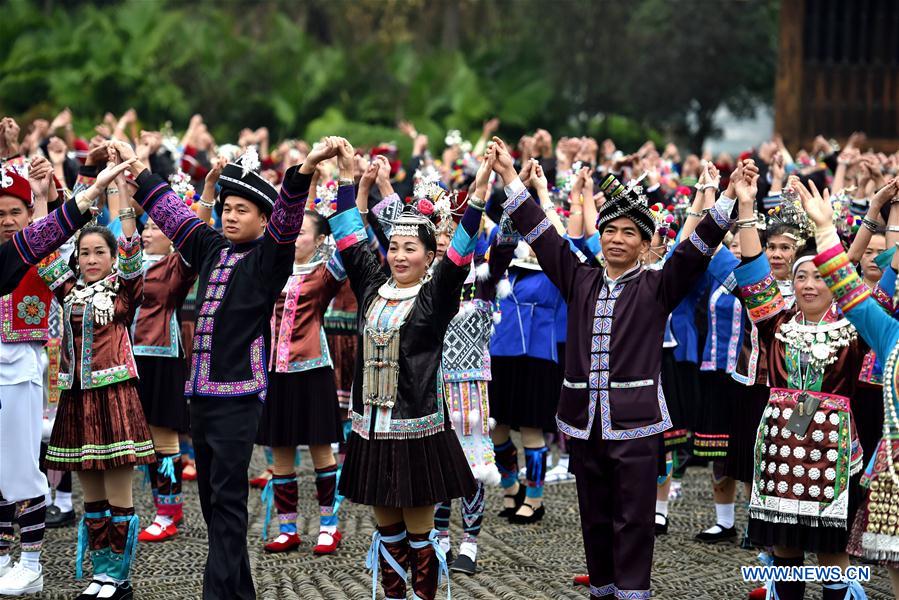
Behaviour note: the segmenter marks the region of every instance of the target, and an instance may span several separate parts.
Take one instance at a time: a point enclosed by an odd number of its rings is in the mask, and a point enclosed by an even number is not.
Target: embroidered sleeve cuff
[[[463,226],[457,227],[451,242],[450,246],[447,250],[446,255],[449,260],[458,266],[463,266],[471,263],[476,243],[476,236],[477,226],[474,227],[475,235],[469,232],[471,217],[469,217],[469,223],[466,224],[466,218],[471,213],[477,213],[478,218],[481,213],[475,209],[468,207],[462,221]]]
[[[731,226],[731,220],[730,216],[735,204],[735,199],[730,198],[722,193],[718,199],[710,212],[716,223],[723,229],[729,229]]]
[[[135,232],[129,240],[122,235],[118,240],[118,258],[117,265],[120,276],[124,279],[131,279],[143,275],[143,266],[141,244],[141,238],[139,234]]]
[[[786,304],[777,285],[765,255],[761,254],[758,258],[747,264],[740,266],[734,271],[734,275],[749,316],[753,322],[763,321],[773,316],[783,310]]]
[[[368,239],[362,219],[358,209],[354,208],[340,212],[336,212],[329,217],[329,222],[338,250],[343,250],[358,243]]]
[[[45,283],[51,291],[54,290],[67,280],[74,276],[66,261],[62,258],[61,254],[57,251],[44,259],[37,264],[37,271],[38,275]]]
[[[834,295],[841,309],[845,312],[849,311],[871,295],[871,291],[858,275],[839,242],[837,244],[820,253],[815,257],[814,262],[826,283]]]
[[[523,183],[519,178],[515,178],[510,184],[504,187],[505,193],[508,199],[516,196],[526,189]]]

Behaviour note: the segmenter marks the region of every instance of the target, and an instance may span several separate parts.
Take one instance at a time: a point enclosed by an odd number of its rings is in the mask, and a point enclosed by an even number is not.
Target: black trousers
[[[203,516],[208,528],[208,553],[203,582],[203,599],[255,599],[256,595],[252,578],[247,550],[248,509],[248,470],[263,404],[256,395],[235,397],[192,397],[190,406],[192,435],[196,458],[198,488]]]
[[[591,590],[591,598],[614,598],[616,593],[621,597],[642,597],[649,592],[654,542],[654,511],[659,463],[660,442],[658,435],[622,441],[602,440],[598,414],[589,440],[569,439],[570,469],[576,478],[580,516]]]

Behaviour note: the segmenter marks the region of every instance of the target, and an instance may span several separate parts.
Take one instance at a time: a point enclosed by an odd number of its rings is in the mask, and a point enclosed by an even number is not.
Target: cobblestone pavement
[[[574,483],[563,483],[546,487],[547,516],[539,525],[517,527],[495,517],[501,503],[499,489],[489,490],[487,513],[479,545],[479,572],[474,578],[459,574],[452,575],[452,596],[456,599],[583,599],[589,596],[585,588],[572,586],[572,575],[585,570]],[[310,551],[318,529],[313,495],[314,485],[308,455],[304,455],[300,487],[300,532],[306,532],[301,550],[283,555],[264,554],[260,537],[265,513],[256,490],[251,491],[249,507],[250,521],[248,548],[259,599],[310,600],[366,599],[371,597],[371,575],[362,568],[374,524],[369,508],[345,503],[341,508],[342,545],[335,556],[315,558]],[[739,566],[757,564],[755,552],[742,550],[733,544],[710,546],[692,541],[693,534],[714,523],[714,512],[707,470],[691,468],[684,481],[684,497],[671,503],[671,532],[656,542],[652,584],[655,598],[666,600],[699,599],[742,599],[753,586],[740,580]],[[206,551],[206,530],[199,510],[195,482],[185,484],[185,524],[177,538],[155,545],[140,544],[134,574],[136,597],[143,600],[199,599]],[[75,528],[49,531],[44,553],[46,573],[44,599],[73,599],[87,584],[74,580]],[[872,581],[865,586],[871,600],[889,600],[889,582],[884,570],[874,566]],[[146,524],[152,516],[149,490],[136,478],[135,487],[137,510]],[[452,531],[456,544],[461,533],[457,502],[453,514]],[[820,588],[810,584],[806,598],[820,599]],[[737,510],[738,525],[743,526],[747,520],[743,508]],[[261,465],[259,452],[253,469]]]

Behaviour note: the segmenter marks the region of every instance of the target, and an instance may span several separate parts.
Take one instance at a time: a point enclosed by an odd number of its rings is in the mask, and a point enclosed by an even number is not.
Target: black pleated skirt
[[[563,376],[558,364],[550,360],[539,359],[526,356],[492,357],[491,370],[492,379],[489,384],[490,408],[491,416],[500,424],[508,425],[515,429],[526,427],[540,429],[546,432],[555,432],[557,428],[555,418],[557,410]]]
[[[470,496],[476,490],[476,483],[455,432],[450,429],[426,437],[398,440],[367,440],[355,433],[350,434],[339,483],[339,493],[353,502],[373,506],[408,508],[432,505],[451,499]]]
[[[180,433],[189,433],[189,414],[188,403],[184,393],[185,383],[188,376],[188,367],[184,358],[144,356],[135,356],[139,377],[137,381],[138,392],[146,421],[150,426],[172,429]]]
[[[328,366],[295,373],[269,373],[269,384],[257,434],[256,444],[274,447],[291,447],[301,445],[323,445],[343,441],[341,414],[338,402],[334,371]]]
[[[694,363],[677,363],[674,358],[673,348],[664,348],[662,356],[661,383],[666,402],[672,422],[672,428],[664,433],[664,451],[671,451],[689,446],[690,432],[692,426],[690,404],[698,387],[696,383],[697,370]]]
[[[739,391],[740,384],[731,378],[727,372],[716,370],[699,372],[700,391],[693,442],[693,451],[695,456],[714,460],[723,459],[727,456],[729,443],[729,433],[735,396]]]
[[[729,429],[728,451],[724,467],[724,475],[745,483],[751,483],[754,476],[753,468],[758,428],[769,396],[770,390],[766,385],[740,386],[733,391],[735,393]]]

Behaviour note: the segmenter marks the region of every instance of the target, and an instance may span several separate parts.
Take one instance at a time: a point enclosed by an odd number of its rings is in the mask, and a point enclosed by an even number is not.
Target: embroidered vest
[[[42,279],[38,276],[36,268],[32,267],[26,273],[22,280],[13,292],[0,298],[0,339],[3,343],[46,342],[49,338],[49,323],[50,307],[53,295]]]

